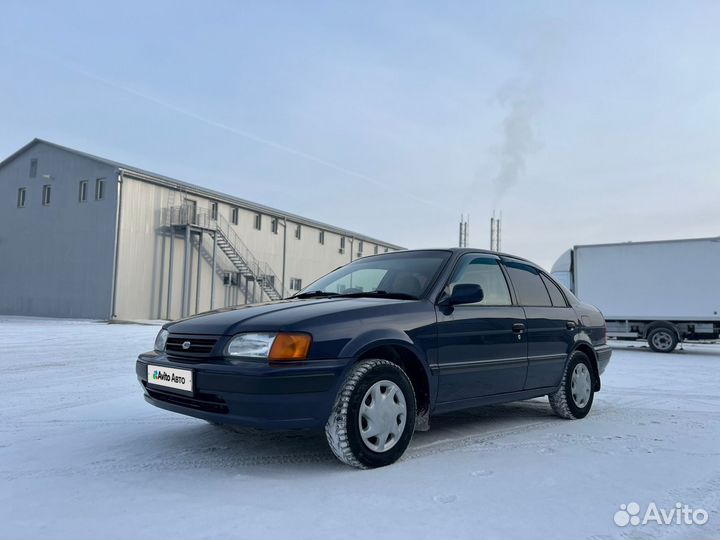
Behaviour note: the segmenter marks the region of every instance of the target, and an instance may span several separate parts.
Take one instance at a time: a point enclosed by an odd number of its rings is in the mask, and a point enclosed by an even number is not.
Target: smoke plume
[[[534,85],[527,81],[516,80],[505,85],[495,96],[495,101],[506,111],[502,124],[502,140],[500,145],[494,149],[499,159],[499,170],[493,179],[494,195],[494,206],[498,205],[508,190],[514,186],[525,173],[527,155],[537,148],[534,124],[536,115],[539,105]]]

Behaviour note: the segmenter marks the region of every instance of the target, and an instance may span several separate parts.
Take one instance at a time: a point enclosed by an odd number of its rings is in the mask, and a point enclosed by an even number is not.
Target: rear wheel
[[[355,365],[342,385],[325,428],[328,444],[338,459],[348,465],[360,468],[373,468],[388,465],[398,460],[405,451],[413,435],[416,415],[416,401],[412,385],[402,368],[386,360],[374,359],[362,361]]]
[[[654,352],[665,353],[670,353],[675,349],[679,341],[677,334],[673,329],[666,327],[659,327],[652,330],[648,335],[647,340],[650,347]]]
[[[558,416],[568,419],[577,419],[584,418],[589,412],[592,406],[594,396],[593,383],[593,369],[587,354],[577,350],[567,362],[561,383],[557,391],[548,395],[550,404],[553,410]]]

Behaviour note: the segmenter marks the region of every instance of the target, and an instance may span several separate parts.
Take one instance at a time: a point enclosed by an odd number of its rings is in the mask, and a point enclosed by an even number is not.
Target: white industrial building
[[[0,314],[126,320],[173,319],[221,307],[284,298],[327,272],[358,257],[401,249],[395,245],[336,227],[51,143],[36,138],[0,163]]]

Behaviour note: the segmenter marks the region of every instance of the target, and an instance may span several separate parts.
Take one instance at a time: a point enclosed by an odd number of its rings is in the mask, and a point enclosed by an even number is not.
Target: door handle
[[[577,326],[575,322],[573,321],[567,321],[566,324],[566,328],[569,330],[574,330],[576,327]]]
[[[523,333],[525,330],[525,324],[521,323],[514,323],[512,327],[512,331],[515,333]]]

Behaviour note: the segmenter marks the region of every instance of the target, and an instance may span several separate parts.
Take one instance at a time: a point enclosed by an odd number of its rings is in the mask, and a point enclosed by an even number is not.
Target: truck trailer
[[[565,252],[552,267],[552,275],[582,300],[598,307],[604,315],[607,323],[608,337],[624,340],[646,339],[652,351],[671,353],[681,341],[717,340],[720,334],[720,237],[710,238],[589,245],[578,245]]]

